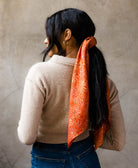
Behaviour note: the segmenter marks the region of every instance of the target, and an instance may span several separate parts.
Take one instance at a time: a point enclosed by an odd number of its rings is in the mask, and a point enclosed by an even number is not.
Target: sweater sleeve
[[[45,89],[42,84],[41,77],[36,68],[36,66],[33,66],[29,71],[25,80],[24,88],[23,93],[22,102],[20,119],[19,121],[17,130],[19,139],[21,142],[27,145],[30,145],[34,143],[36,139],[37,135],[40,118],[41,118],[42,110],[45,98]]]
[[[111,126],[109,130],[107,132],[104,138],[104,142],[103,143],[100,147],[101,148],[112,150],[116,150],[119,151],[123,149],[124,148],[126,135],[125,126],[122,112],[119,99],[118,92],[118,91],[114,83],[111,79],[109,79],[110,95],[111,114]]]

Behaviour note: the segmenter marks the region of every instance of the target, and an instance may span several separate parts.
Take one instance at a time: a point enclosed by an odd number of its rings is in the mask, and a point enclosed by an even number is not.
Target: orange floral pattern
[[[69,112],[68,131],[68,147],[70,147],[75,138],[81,134],[88,128],[89,118],[88,110],[89,106],[89,88],[88,84],[89,74],[89,55],[88,50],[93,47],[97,43],[96,39],[92,36],[93,37],[88,37],[85,39],[80,47],[74,67],[72,78],[71,89],[70,93]],[[95,151],[103,142],[103,138],[106,132],[109,128],[109,123],[105,124],[103,124],[101,128],[96,131],[95,132],[95,136],[94,140],[95,146]],[[107,82],[107,99],[109,111],[110,111],[109,91],[108,80]],[[109,116],[109,122],[110,120],[110,114]]]

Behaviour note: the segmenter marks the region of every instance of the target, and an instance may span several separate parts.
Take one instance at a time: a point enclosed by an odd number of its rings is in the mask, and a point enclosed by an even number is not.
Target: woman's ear
[[[72,35],[72,33],[70,29],[68,27],[64,32],[64,38],[65,42],[69,41],[71,39]]]

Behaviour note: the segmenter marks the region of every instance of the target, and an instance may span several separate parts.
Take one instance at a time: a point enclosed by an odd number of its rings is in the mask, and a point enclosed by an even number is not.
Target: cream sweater
[[[21,142],[25,144],[30,145],[36,141],[46,143],[50,143],[54,144],[61,143],[67,143],[68,123],[69,99],[73,69],[76,59],[77,58],[70,58],[62,56],[57,55],[53,55],[47,62],[41,62],[34,65],[30,68],[25,80],[22,102],[21,110],[21,114],[18,126],[18,136]],[[125,129],[123,117],[119,101],[118,95],[118,91],[115,85],[111,79],[109,79],[110,94],[111,108],[111,129],[109,130],[104,138],[104,142],[101,148],[116,150],[122,150],[124,146],[125,142]],[[87,129],[84,133],[77,137],[75,141],[78,141],[84,139],[89,136],[89,130]]]

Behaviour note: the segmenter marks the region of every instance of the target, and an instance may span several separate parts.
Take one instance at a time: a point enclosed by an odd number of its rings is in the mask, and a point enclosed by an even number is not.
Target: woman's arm
[[[34,66],[29,72],[26,78],[24,88],[22,101],[21,112],[20,118],[17,131],[18,131],[18,136],[20,141],[25,144],[28,145],[30,145],[34,143],[36,139],[38,130],[38,128],[42,112],[43,105],[44,101],[45,93],[40,80],[39,77],[38,73],[35,68]]]
[[[125,126],[122,112],[118,95],[118,91],[115,85],[111,79],[109,79],[110,95],[111,113],[111,126],[107,133],[106,134],[104,138],[104,142],[103,143],[100,147],[101,148],[112,150],[115,150],[120,151],[124,148],[126,136]]]

